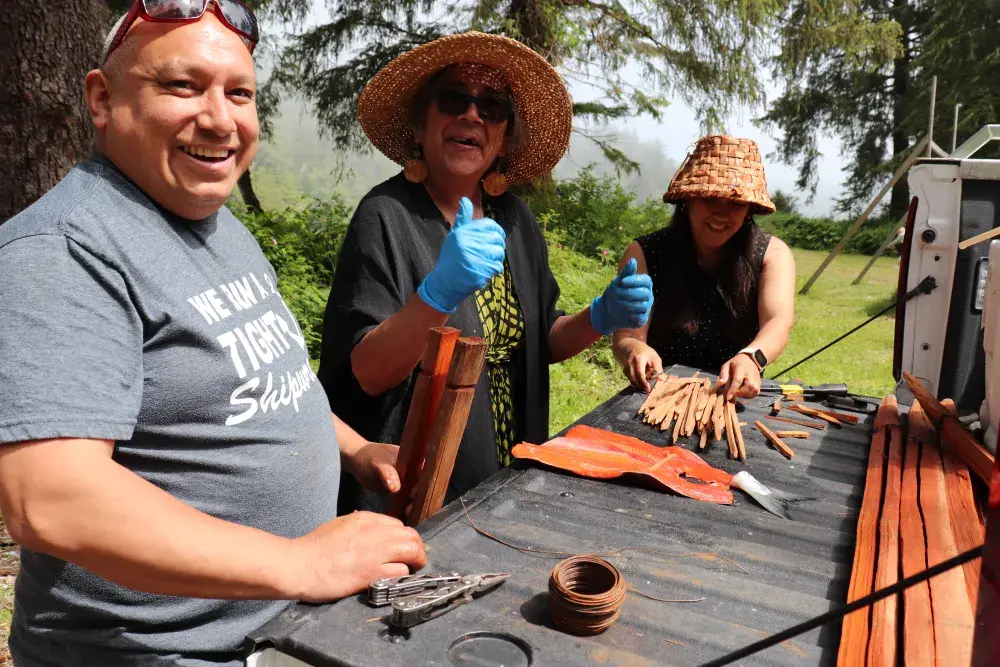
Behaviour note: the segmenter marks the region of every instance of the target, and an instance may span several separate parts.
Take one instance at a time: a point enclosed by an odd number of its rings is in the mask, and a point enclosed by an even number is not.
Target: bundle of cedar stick
[[[638,411],[639,415],[644,415],[644,421],[667,432],[673,425],[672,440],[675,444],[679,438],[699,434],[699,448],[705,448],[708,443],[709,432],[713,433],[713,441],[721,441],[724,434],[728,443],[731,457],[746,461],[746,451],[737,414],[735,401],[727,401],[725,395],[718,391],[711,380],[697,377],[697,372],[694,377],[683,377],[660,375],[656,384]]]

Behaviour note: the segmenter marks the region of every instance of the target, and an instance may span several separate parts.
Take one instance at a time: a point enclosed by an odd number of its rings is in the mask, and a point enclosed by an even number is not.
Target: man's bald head
[[[120,45],[112,51],[101,67],[87,75],[86,97],[98,135],[98,149],[108,157],[152,199],[185,218],[200,219],[220,209],[258,150],[258,125],[254,100],[256,87],[253,60],[243,40],[209,11],[199,21],[180,23],[135,21]]]

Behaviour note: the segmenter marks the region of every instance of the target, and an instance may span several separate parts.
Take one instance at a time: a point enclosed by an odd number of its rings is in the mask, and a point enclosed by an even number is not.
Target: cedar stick
[[[799,404],[795,404],[788,406],[788,409],[810,416],[824,420],[835,425],[841,425],[840,420],[822,411]]]
[[[872,592],[879,512],[882,494],[883,466],[887,433],[885,428],[876,428],[872,438],[861,509],[858,517],[855,553],[848,593],[847,602],[852,602]],[[870,608],[866,607],[848,614],[843,620],[837,667],[853,667],[865,664],[869,635]],[[878,411],[880,416],[886,408],[884,404]]]
[[[441,508],[454,467],[455,460],[467,423],[477,383],[481,374],[487,350],[487,343],[482,338],[459,338],[455,345],[451,366],[447,378],[447,385],[429,438],[425,464],[416,487],[413,505],[407,524],[411,526],[416,526]]]
[[[761,421],[758,420],[753,423],[761,432],[778,450],[778,451],[788,459],[792,458],[794,454],[793,450],[788,445],[782,441],[780,437],[765,426]]]
[[[827,424],[823,422],[812,422],[805,420],[794,419],[778,416],[767,416],[764,418],[768,419],[810,428],[818,430],[824,430],[827,428]]]
[[[974,629],[974,617],[968,596],[956,595],[956,591],[967,591],[963,568],[953,568],[929,580],[934,626],[935,651],[938,665],[970,664]],[[923,443],[920,464],[920,505],[925,524],[927,543],[927,565],[932,567],[958,554],[953,537],[948,512],[943,469],[940,456],[934,445]],[[911,410],[910,417],[911,423],[915,420],[925,419],[921,410],[915,415]]]
[[[780,412],[782,408],[782,400],[779,396],[775,401],[772,407],[772,415],[777,416]]]
[[[724,408],[725,402],[725,398],[724,394],[720,392],[717,396],[712,418],[714,431],[714,441],[721,441],[725,427]]]
[[[914,422],[911,416],[905,453],[900,498],[900,544],[902,575],[907,578],[921,572],[927,568],[924,526],[919,507],[917,475],[921,445]],[[909,667],[935,667],[933,622],[929,584],[925,581],[903,591],[903,664]],[[912,410],[919,409],[919,405],[915,400]]]
[[[989,486],[995,459],[994,455],[986,450],[955,416],[949,413],[921,382],[905,371],[903,377],[912,392],[931,421],[940,430],[941,440],[960,459]]]
[[[738,459],[738,450],[735,438],[735,432],[738,428],[734,412],[731,403],[727,402],[724,407],[725,418],[726,436],[728,442],[731,459]]]
[[[888,412],[883,421],[887,426],[888,453],[883,504],[879,525],[879,543],[875,589],[881,589],[895,584],[898,579],[899,561],[899,531],[902,453],[902,433],[896,399],[890,393],[884,402]],[[868,650],[868,667],[895,667],[897,654],[897,595],[876,601],[872,609],[871,634]]]
[[[777,437],[782,438],[789,438],[806,439],[809,437],[809,433],[805,431],[789,430],[780,430],[775,433]]]
[[[949,453],[942,454],[950,522],[953,530],[955,543],[959,552],[963,552],[984,544],[984,528],[979,519],[975,504],[969,468]],[[971,609],[977,610],[981,565],[981,559],[975,559],[963,565]]]
[[[395,466],[400,478],[400,490],[390,496],[386,514],[402,520],[413,489],[417,483],[420,469],[424,462],[434,417],[438,411],[444,391],[455,344],[460,334],[459,330],[451,327],[436,327],[429,330],[426,343],[400,443]]]

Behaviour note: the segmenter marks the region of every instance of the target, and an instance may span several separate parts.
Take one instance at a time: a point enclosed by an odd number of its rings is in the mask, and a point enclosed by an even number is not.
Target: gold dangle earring
[[[412,153],[411,159],[406,162],[403,169],[405,178],[412,183],[422,183],[427,178],[428,172],[426,163],[423,158],[423,153],[421,145],[417,144],[416,148]]]
[[[505,174],[507,167],[507,161],[505,157],[499,157],[496,168],[483,179],[482,184],[483,190],[492,197],[498,197],[505,193],[508,188],[508,181]]]

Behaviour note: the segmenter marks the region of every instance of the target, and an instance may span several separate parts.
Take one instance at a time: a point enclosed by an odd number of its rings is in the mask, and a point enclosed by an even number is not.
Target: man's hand
[[[726,400],[731,402],[735,397],[754,398],[759,394],[761,387],[761,375],[754,361],[746,354],[740,353],[725,363],[720,371],[718,387],[723,388],[726,395]]]
[[[377,493],[394,493],[400,490],[401,482],[395,466],[399,449],[396,445],[377,443],[367,443],[354,453],[350,458],[345,460],[345,466],[348,470],[361,484],[364,488]]]
[[[365,590],[371,581],[379,578],[404,576],[425,567],[427,560],[422,540],[414,529],[406,527],[398,520],[384,515],[366,512],[355,512],[325,523],[310,533],[292,542],[299,556],[291,565],[300,572],[296,590],[297,598],[303,601],[319,603],[337,600]]]
[[[662,362],[657,352],[646,343],[637,340],[632,342],[628,350],[628,354],[624,369],[629,381],[634,387],[643,389],[647,394],[651,389],[649,379],[655,377],[663,372]]]

